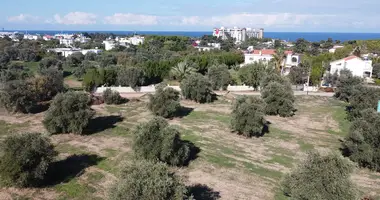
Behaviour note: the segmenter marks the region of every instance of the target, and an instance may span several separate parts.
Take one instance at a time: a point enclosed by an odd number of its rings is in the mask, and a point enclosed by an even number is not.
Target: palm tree
[[[197,72],[196,68],[195,68],[193,63],[189,62],[186,60],[179,63],[175,66],[173,66],[170,72],[171,77],[176,80],[180,81],[184,79],[186,76]]]
[[[273,56],[273,61],[277,70],[281,72],[282,75],[283,67],[284,66],[282,66],[286,57],[285,53],[283,49],[277,49],[275,54]]]

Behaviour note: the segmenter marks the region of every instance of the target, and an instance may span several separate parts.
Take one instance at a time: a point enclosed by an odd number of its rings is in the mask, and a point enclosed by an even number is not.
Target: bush
[[[361,117],[361,111],[365,109],[368,109],[377,110],[378,102],[380,99],[380,89],[376,88],[369,87],[361,85],[357,85],[352,88],[351,94],[349,99],[350,105],[347,110],[347,118],[350,120]]]
[[[238,72],[238,75],[241,81],[245,84],[254,88],[254,89],[258,89],[262,80],[264,76],[266,67],[267,67],[266,64],[265,64],[261,62],[256,62],[252,64],[250,64],[240,68]]]
[[[165,119],[159,117],[155,117],[150,121],[146,123],[139,125],[135,133],[134,143],[133,148],[137,156],[141,157],[145,159],[154,160],[159,160],[168,164],[178,166],[184,165],[188,161],[190,157],[190,149],[189,145],[181,140],[179,132],[175,129],[169,126]]]
[[[256,97],[249,97],[245,96],[236,100],[233,106],[231,125],[233,131],[237,131],[238,133],[243,135],[247,137],[258,136],[262,136],[265,123],[264,114],[265,116],[265,106],[264,102],[260,99]]]
[[[121,85],[122,86],[129,86],[133,88],[140,86],[144,83],[144,73],[143,69],[134,67],[126,67],[119,69],[119,70],[117,74],[117,84]]]
[[[181,179],[169,170],[169,168],[163,163],[157,163],[150,161],[140,160],[142,161],[136,161],[123,167],[120,174],[119,179],[111,188],[109,196],[109,200],[153,200],[181,200],[186,199],[186,188]]]
[[[150,96],[150,100],[148,104],[148,108],[156,115],[159,116],[166,118],[170,118],[176,116],[180,110],[181,108],[179,100],[179,92],[175,90],[172,88],[158,88],[155,94]]]
[[[105,103],[108,104],[116,104],[114,105],[122,104],[124,100],[120,95],[119,92],[115,91],[112,91],[111,89],[107,89],[103,92],[103,96],[102,94]]]
[[[262,90],[272,82],[276,82],[287,86],[291,91],[291,86],[286,78],[282,76],[275,72],[273,72],[263,77],[261,82],[260,85]]]
[[[187,99],[188,99],[201,103],[212,102],[214,99],[214,94],[212,90],[211,84],[208,79],[203,76],[200,74],[192,74],[187,77],[181,82],[180,86],[183,96]]]
[[[5,139],[2,143],[1,148],[2,152],[0,158],[0,182],[6,186],[25,187],[36,186],[41,184],[46,174],[49,165],[57,154],[54,150],[53,146],[47,137],[44,137],[40,134],[30,133],[26,134],[13,135]]]
[[[293,104],[295,100],[293,92],[290,87],[291,86],[284,84],[286,85],[276,82],[272,82],[262,89],[261,94],[263,99],[266,104],[265,113],[271,115],[279,115],[282,117],[289,117],[293,115],[295,110],[294,106]]]
[[[32,90],[29,89],[30,85],[27,81],[21,80],[16,80],[14,81],[10,81],[4,84],[4,86],[3,90],[0,90],[0,105],[5,108],[8,112],[13,112],[30,113],[37,104],[36,94],[34,94]]]
[[[46,129],[51,133],[68,133],[70,132],[78,134],[82,134],[83,130],[88,124],[94,113],[91,109],[89,104],[91,100],[87,94],[78,92],[70,91],[66,93],[61,93],[56,96],[50,106],[44,118],[43,123]]]
[[[208,69],[208,77],[211,83],[212,88],[215,90],[219,90],[221,89],[226,90],[228,86],[231,82],[232,80],[230,72],[228,70],[228,66],[224,65],[214,65]]]
[[[348,102],[352,94],[354,86],[355,86],[361,83],[362,82],[361,78],[353,76],[350,70],[341,70],[340,73],[340,75],[336,83],[336,88],[335,95],[334,95],[337,99]]]
[[[325,155],[321,155],[317,153],[309,153],[307,159],[299,165],[296,169],[286,176],[282,184],[283,188],[284,194],[294,199],[301,200],[301,199],[316,200],[328,200],[332,199],[337,200],[357,200],[357,191],[355,186],[350,179],[350,175],[353,171],[354,165],[348,160],[339,155],[333,154]]]
[[[358,163],[362,167],[366,167],[373,170],[380,171],[380,132],[378,131],[380,128],[380,114],[376,113],[373,109],[369,109],[361,111],[361,117],[356,119],[352,122],[349,133],[345,138],[342,144],[342,149],[343,155],[347,156],[353,161]]]

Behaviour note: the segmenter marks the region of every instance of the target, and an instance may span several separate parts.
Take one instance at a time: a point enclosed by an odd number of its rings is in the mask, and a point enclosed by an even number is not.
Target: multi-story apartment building
[[[224,40],[228,39],[229,38],[233,38],[238,43],[246,41],[249,38],[257,38],[262,39],[264,36],[264,29],[260,28],[261,29],[243,28],[237,28],[239,27],[229,28],[221,27],[220,29],[218,28],[214,28],[213,32],[213,36],[215,36]]]

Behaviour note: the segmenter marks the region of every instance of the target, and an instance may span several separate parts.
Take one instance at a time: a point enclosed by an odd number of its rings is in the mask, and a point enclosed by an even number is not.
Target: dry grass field
[[[182,176],[195,195],[196,199],[254,200],[273,199],[287,199],[282,195],[279,185],[283,175],[295,167],[300,160],[304,159],[307,152],[311,150],[326,151],[339,151],[340,141],[348,131],[349,122],[345,120],[345,104],[328,97],[314,97],[298,96],[296,102],[297,111],[295,116],[290,118],[283,118],[272,116],[265,117],[269,121],[268,132],[263,137],[248,139],[230,132],[229,126],[231,102],[227,99],[222,98],[211,104],[198,104],[188,101],[181,101],[181,105],[187,108],[188,112],[183,117],[170,120],[169,123],[179,129],[183,138],[195,144],[199,149],[196,159],[191,162],[188,167],[172,169]],[[49,172],[55,175],[46,187],[32,189],[0,188],[0,199],[74,199],[83,200],[106,199],[108,188],[116,178],[119,166],[124,162],[133,158],[132,145],[132,132],[139,123],[146,121],[153,117],[146,107],[147,98],[142,97],[138,100],[130,101],[124,105],[116,106],[101,105],[93,107],[97,115],[90,125],[87,135],[81,136],[70,134],[54,135],[50,136],[60,154],[58,160],[54,163],[56,171]],[[45,113],[29,115],[10,115],[1,110],[0,117],[0,138],[19,132],[45,132],[41,122]],[[380,173],[371,172],[363,169],[357,169],[352,178],[363,194],[380,195]]]

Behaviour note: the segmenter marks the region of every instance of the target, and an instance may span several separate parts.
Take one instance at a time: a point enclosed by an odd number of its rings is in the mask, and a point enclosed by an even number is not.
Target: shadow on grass
[[[67,70],[63,71],[63,77],[65,78],[73,74],[71,71],[65,71]]]
[[[57,161],[51,164],[49,167],[46,177],[47,177],[45,181],[44,187],[49,186],[53,186],[57,184],[64,183],[68,182],[74,178],[81,175],[84,171],[86,168],[96,165],[101,161],[105,159],[96,155],[91,154],[93,155],[81,154],[83,155],[74,155],[70,156],[63,160]]]
[[[266,121],[264,124],[261,134],[255,137],[261,137],[268,133],[270,133],[269,126],[271,123],[270,121]]]
[[[189,195],[193,195],[194,199],[199,200],[216,200],[221,198],[220,193],[215,191],[211,188],[206,185],[198,184],[191,186],[188,187],[188,193]]]
[[[116,126],[115,124],[119,122],[123,121],[124,118],[121,116],[117,115],[114,115],[110,116],[105,116],[97,117],[91,120],[89,124],[84,131],[85,134],[88,135],[98,133],[108,129],[115,128]]]
[[[195,109],[193,108],[185,107],[181,106],[180,110],[176,113],[176,117],[182,118],[187,116]]]
[[[185,161],[184,166],[188,166],[190,163],[192,161],[198,158],[198,155],[201,151],[202,150],[193,143],[189,141],[185,140],[184,139],[183,143],[188,146],[190,150],[190,154],[189,158]]]
[[[40,103],[39,103],[33,107],[30,111],[31,114],[37,114],[42,112],[46,112],[44,111],[48,110],[49,106],[50,106],[50,102],[42,102]]]

